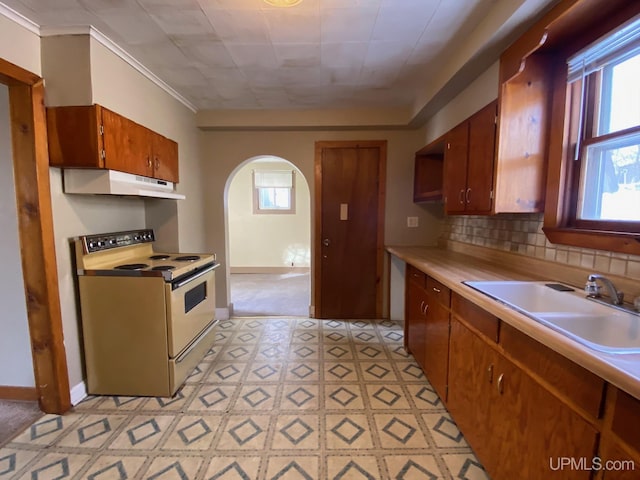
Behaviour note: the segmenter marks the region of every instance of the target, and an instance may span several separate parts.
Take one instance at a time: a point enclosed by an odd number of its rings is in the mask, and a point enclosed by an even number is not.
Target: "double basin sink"
[[[640,315],[619,310],[613,307],[602,304],[585,297],[585,293],[551,282],[495,281],[465,281],[463,283],[549,327],[593,349],[604,352],[617,354],[626,353],[640,353]]]

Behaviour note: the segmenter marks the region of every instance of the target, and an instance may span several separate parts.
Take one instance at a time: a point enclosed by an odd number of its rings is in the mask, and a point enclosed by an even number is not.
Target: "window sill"
[[[640,233],[631,233],[611,232],[581,229],[565,227],[543,227],[543,231],[550,242],[556,244],[560,244],[592,249],[610,251],[634,255],[640,255]]]

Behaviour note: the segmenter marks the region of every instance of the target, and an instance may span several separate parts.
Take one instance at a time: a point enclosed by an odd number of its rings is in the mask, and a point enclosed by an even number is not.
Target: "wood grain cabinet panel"
[[[495,480],[519,478],[534,480],[553,477],[554,457],[592,458],[595,451],[598,434],[596,429],[579,415],[492,347],[486,341],[454,318],[451,327],[451,340],[448,407],[454,419],[490,476]],[[569,479],[590,479],[591,471],[567,470],[558,473],[558,478]]]
[[[155,132],[99,105],[81,106],[49,107],[47,111],[47,119],[50,165],[65,168],[94,168],[111,169],[178,183],[178,147],[177,143]]]
[[[595,420],[601,416],[603,395],[605,384],[604,380],[563,356],[557,353],[506,323],[502,323],[500,330],[500,342],[505,352],[513,359],[521,364],[526,365],[526,369],[541,378],[578,408],[582,409],[588,416]]]
[[[497,102],[494,101],[479,111],[471,117],[448,132],[446,136],[445,163],[445,211],[450,214],[491,214],[494,169],[496,120]]]
[[[451,297],[451,302],[452,312],[457,315],[488,339],[494,342],[498,341],[500,323],[499,319],[465,298],[459,294],[454,292]]]
[[[405,327],[405,346],[424,371],[425,365],[426,331],[426,310],[428,301],[425,288],[426,281],[425,274],[412,267],[408,266],[406,273]]]

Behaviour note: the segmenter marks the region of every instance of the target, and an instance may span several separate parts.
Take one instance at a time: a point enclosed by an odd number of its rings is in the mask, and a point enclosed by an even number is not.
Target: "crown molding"
[[[0,15],[1,15],[16,23],[31,32],[39,36],[40,34],[40,27],[35,23],[26,17],[0,2]]]

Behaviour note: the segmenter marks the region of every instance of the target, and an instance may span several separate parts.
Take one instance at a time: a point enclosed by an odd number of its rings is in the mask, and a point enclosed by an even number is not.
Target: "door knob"
[[[329,247],[331,242],[330,241],[328,238],[326,238],[323,240],[323,244],[325,247]]]

